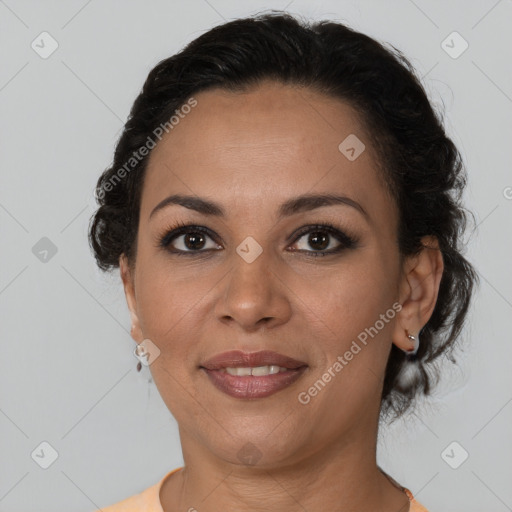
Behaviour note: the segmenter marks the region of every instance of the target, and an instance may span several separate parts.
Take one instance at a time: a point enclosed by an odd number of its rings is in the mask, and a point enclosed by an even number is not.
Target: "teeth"
[[[231,375],[240,376],[247,376],[251,375],[251,368],[245,368],[247,367],[241,368],[232,368],[228,367],[225,371]]]
[[[231,375],[238,376],[264,376],[272,374],[275,374],[289,370],[286,368],[280,367],[276,365],[272,365],[270,366],[248,367],[227,367],[222,370]]]

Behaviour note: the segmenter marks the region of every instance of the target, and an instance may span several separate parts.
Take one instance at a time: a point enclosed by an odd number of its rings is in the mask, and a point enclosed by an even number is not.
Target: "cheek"
[[[163,257],[156,257],[152,254],[152,258],[140,259],[140,272],[137,278],[137,299],[139,316],[144,335],[155,343],[161,351],[159,363],[175,375],[184,375],[198,363],[198,345],[200,341],[208,345],[208,327],[213,324],[211,315],[212,299],[218,295],[218,287],[223,285],[223,275],[226,271],[219,268],[215,269],[205,261],[201,263],[188,261],[184,257],[178,262]],[[160,365],[156,365],[153,370],[157,371]]]
[[[159,356],[151,366],[151,373],[163,399],[178,421],[187,421],[195,393],[194,387],[190,384],[191,374],[198,362],[198,341],[204,338],[204,305],[208,300],[208,293],[215,284],[213,280],[204,277],[200,279],[197,273],[180,271],[176,272],[176,266],[166,265],[156,266],[153,261],[140,275],[137,297],[139,308],[139,316],[144,336],[157,345],[160,351]],[[194,414],[200,415],[202,410],[197,410]]]
[[[318,333],[319,341],[324,337],[324,349],[331,354],[348,348],[353,340],[357,339],[360,334],[372,326],[391,308],[396,298],[396,273],[391,265],[387,265],[383,258],[377,259],[379,250],[358,253],[341,265],[322,276],[317,274],[314,279],[302,278],[301,283],[297,282],[295,290],[298,296],[306,298],[304,312],[311,310],[310,319],[317,318],[317,324],[323,327],[322,333]],[[388,315],[383,328],[379,322],[378,327],[381,327],[383,337],[387,335],[391,328],[391,315]]]
[[[207,297],[208,291],[211,287],[208,282],[203,279],[196,278],[189,274],[187,279],[175,277],[171,271],[167,272],[165,268],[159,270],[153,266],[151,273],[147,273],[144,280],[139,286],[138,300],[140,305],[139,312],[146,337],[154,336],[154,340],[167,345],[174,341],[173,347],[177,348],[183,344],[182,333],[185,325],[188,333],[189,339],[193,339],[194,332],[190,330],[197,321],[197,315],[202,303]],[[178,343],[181,338],[182,343]]]
[[[380,390],[391,345],[391,334],[396,312],[392,307],[395,300],[392,268],[385,268],[373,258],[359,258],[358,262],[341,270],[326,283],[323,294],[319,289],[312,304],[317,303],[317,314],[322,316],[329,329],[317,338],[322,352],[319,364],[307,385],[317,387],[316,381],[328,382],[325,391],[318,393],[319,399],[311,406],[318,412],[326,408],[333,410],[329,405],[343,403],[344,407],[336,411],[331,419],[335,422],[343,422],[347,416],[362,414],[369,404],[377,404],[380,399]]]

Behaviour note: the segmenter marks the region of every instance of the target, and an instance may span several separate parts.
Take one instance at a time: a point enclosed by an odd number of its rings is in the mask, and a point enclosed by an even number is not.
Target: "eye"
[[[202,226],[186,225],[179,223],[174,229],[168,228],[163,236],[159,237],[159,246],[165,248],[169,251],[177,255],[190,254],[192,255],[201,252],[206,252],[210,250],[217,250],[221,248],[213,239],[215,238],[213,234],[209,229]],[[212,240],[208,245],[208,239]]]
[[[338,253],[345,249],[353,248],[356,242],[355,240],[332,225],[327,224],[319,224],[302,228],[295,240],[295,244],[304,238],[301,246],[295,251],[308,253],[315,257]],[[314,250],[308,250],[308,246]]]
[[[164,248],[173,254],[193,256],[197,254],[223,249],[216,241],[217,237],[211,230],[203,226],[178,223],[166,229],[163,234],[158,236],[158,246]],[[328,223],[304,226],[295,236],[294,244],[299,243],[299,248],[291,251],[305,253],[314,257],[334,254],[356,246],[356,240]],[[308,246],[313,249],[309,251]]]

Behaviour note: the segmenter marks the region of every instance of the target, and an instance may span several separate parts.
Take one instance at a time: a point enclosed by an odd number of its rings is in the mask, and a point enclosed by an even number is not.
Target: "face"
[[[211,89],[196,95],[197,105],[157,144],[149,159],[142,195],[135,268],[130,271],[122,257],[121,269],[137,343],[148,338],[161,352],[149,367],[161,396],[179,424],[185,457],[187,450],[240,465],[242,450],[254,450],[263,466],[296,462],[301,458],[365,436],[376,424],[386,361],[401,317],[395,306],[401,299],[404,280],[397,244],[398,210],[382,181],[369,140],[354,110],[347,104],[305,89],[267,82],[243,94]],[[292,383],[265,396],[257,395],[273,375],[258,378],[259,385],[247,383],[255,375],[220,379],[242,387],[228,393],[218,388],[202,366],[214,356],[233,349],[245,352],[273,351],[303,363]],[[177,203],[160,204],[173,194],[214,202],[220,211],[200,211]],[[338,147],[352,133],[366,146],[355,160],[349,146],[343,153]],[[303,201],[289,207],[299,196],[327,194],[343,198],[339,202]],[[178,224],[190,226],[176,234],[172,232]]]

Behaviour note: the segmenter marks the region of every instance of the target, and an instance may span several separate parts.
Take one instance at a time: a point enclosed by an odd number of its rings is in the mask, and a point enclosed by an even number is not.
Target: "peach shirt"
[[[168,473],[157,483],[141,492],[115,504],[93,511],[95,512],[164,512],[159,499],[159,491],[165,479],[182,468],[182,467],[173,470]],[[407,488],[402,488],[410,500],[410,507],[408,512],[428,512],[428,510],[415,500],[411,492]]]

